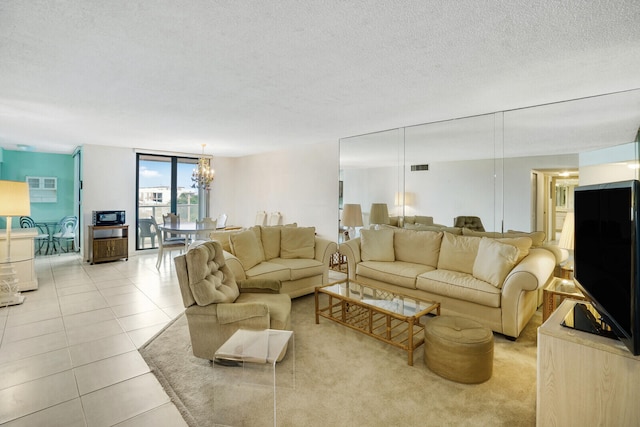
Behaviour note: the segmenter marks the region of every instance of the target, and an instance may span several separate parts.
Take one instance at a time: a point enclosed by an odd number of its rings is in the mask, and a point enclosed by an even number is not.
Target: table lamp
[[[29,188],[27,182],[20,182],[0,180],[0,216],[7,216],[6,225],[6,257],[0,268],[0,305],[13,305],[20,304],[24,301],[24,297],[20,295],[17,276],[14,267],[11,263],[11,220],[13,216],[26,216],[30,215],[30,205]]]
[[[349,230],[353,227],[355,235],[355,227],[359,227],[363,226],[361,208],[360,204],[345,204],[343,208],[342,223],[343,226],[347,227],[347,230],[345,232],[345,240],[349,240]]]
[[[389,219],[388,208],[386,204],[382,203],[372,203],[370,211],[369,223],[372,225],[389,224],[390,220]]]
[[[560,237],[558,244],[558,247],[569,250],[569,258],[567,262],[561,267],[567,274],[571,279],[573,271],[573,256],[572,252],[574,248],[575,221],[574,212],[570,211],[572,212],[567,212],[562,229]]]

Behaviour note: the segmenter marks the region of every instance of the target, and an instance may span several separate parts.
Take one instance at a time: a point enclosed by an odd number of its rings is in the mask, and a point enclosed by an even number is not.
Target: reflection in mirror
[[[493,231],[496,220],[495,207],[496,164],[495,159],[501,157],[501,153],[496,153],[495,115],[486,115],[408,127],[405,131],[405,178],[406,192],[412,196],[412,204],[405,203],[405,215],[432,216],[434,223],[450,227],[454,226],[454,219],[459,216],[478,216],[487,231]]]
[[[419,125],[366,135],[340,139],[340,164],[345,203],[358,203],[362,205],[365,227],[368,226],[368,213],[372,203],[387,203],[391,216],[432,216],[435,223],[451,226],[456,215],[479,215],[487,231],[545,231],[548,240],[554,240],[561,225],[563,212],[569,211],[573,184],[564,187],[562,198],[568,205],[556,206],[556,184],[563,177],[577,179],[580,185],[599,182],[611,182],[638,177],[638,128],[640,124],[640,89],[473,117]]]
[[[362,212],[364,227],[369,228],[369,217],[371,205],[375,203],[386,203],[390,215],[397,215],[396,206],[396,196],[405,187],[401,173],[404,161],[403,140],[403,129],[395,129],[387,131],[341,139],[340,144],[340,175],[342,183],[342,198],[343,204],[360,204]],[[359,236],[359,229],[355,229],[355,236]],[[340,237],[344,232],[342,223]]]

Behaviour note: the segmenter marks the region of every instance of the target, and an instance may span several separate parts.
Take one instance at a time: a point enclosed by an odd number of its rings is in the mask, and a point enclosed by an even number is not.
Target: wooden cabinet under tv
[[[588,425],[615,426],[637,426],[640,419],[640,406],[637,401],[640,394],[640,356],[635,356],[619,341],[564,327],[560,324],[574,305],[584,303],[573,300],[565,299],[560,306],[538,330],[537,381],[537,426],[584,426]]]
[[[128,225],[120,225],[116,226],[89,226],[88,238],[89,240],[89,254],[88,261],[92,264],[123,259],[128,260]]]

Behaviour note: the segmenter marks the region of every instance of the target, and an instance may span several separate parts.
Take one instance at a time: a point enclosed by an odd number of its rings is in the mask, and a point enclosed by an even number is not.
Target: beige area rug
[[[473,385],[455,383],[435,375],[424,364],[423,346],[416,351],[413,366],[408,366],[406,352],[323,318],[315,325],[313,294],[293,300],[292,318],[295,340],[295,353],[290,349],[285,358],[277,368],[277,382],[283,386],[277,388],[277,425],[285,426],[535,426],[536,390],[536,333],[541,321],[541,313],[537,313],[515,343],[495,334],[493,377],[485,383]],[[222,367],[192,356],[186,320],[184,314],[139,350],[190,426],[266,426],[273,425],[273,389],[267,385],[251,385],[241,379],[252,375],[238,367]]]

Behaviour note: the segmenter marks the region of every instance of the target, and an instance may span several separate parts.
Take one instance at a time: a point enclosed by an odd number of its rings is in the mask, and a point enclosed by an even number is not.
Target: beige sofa
[[[233,272],[237,280],[252,279],[272,279],[281,281],[282,287],[281,292],[287,294],[292,298],[313,293],[316,286],[328,283],[328,276],[329,264],[332,254],[337,253],[337,243],[315,236],[315,227],[279,226],[256,226],[248,229],[228,235],[228,242],[222,245],[228,249],[225,253],[226,261]]]
[[[495,331],[511,338],[517,338],[538,308],[538,292],[551,278],[556,262],[555,255],[543,248],[532,248],[531,237],[492,238],[484,236],[462,236],[443,231],[421,231],[393,228],[377,230],[361,230],[361,237],[340,244],[339,252],[347,257],[348,273],[351,280],[420,298],[440,302],[442,314],[452,314],[467,317],[478,321]]]

